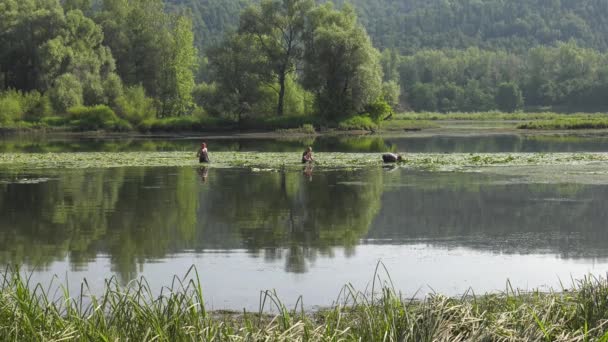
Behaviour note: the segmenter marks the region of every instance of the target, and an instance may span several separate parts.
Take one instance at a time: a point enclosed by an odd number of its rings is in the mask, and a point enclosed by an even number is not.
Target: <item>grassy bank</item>
[[[389,120],[373,121],[368,115],[359,115],[337,122],[327,122],[315,116],[298,115],[246,117],[241,119],[200,115],[162,118],[151,118],[139,121],[129,121],[118,116],[109,108],[104,105],[94,107],[73,107],[65,116],[49,116],[36,121],[20,121],[0,123],[0,130],[46,130],[126,132],[189,132],[264,131],[301,132],[310,133],[315,130],[328,129],[343,131],[361,130],[372,131],[414,131],[440,127],[439,121],[510,121],[521,122],[517,127],[521,129],[535,129],[552,130],[575,129],[608,128],[608,113],[585,113],[563,114],[548,112],[521,112],[513,113],[491,112],[451,113],[423,112],[415,113],[411,112],[395,114]]]
[[[557,118],[550,120],[540,120],[523,123],[518,125],[517,128],[522,129],[551,130],[565,130],[588,129],[604,129],[608,128],[608,117],[604,116],[596,118],[581,117],[563,118]]]
[[[53,295],[53,285],[30,284],[25,276],[9,268],[2,276],[0,291],[0,335],[7,340],[23,341],[40,340],[111,341],[120,340],[143,341],[177,341],[192,340],[215,341],[503,341],[608,341],[608,283],[603,279],[589,277],[574,283],[571,288],[545,293],[536,291],[524,293],[508,287],[504,293],[475,296],[471,294],[458,298],[449,298],[435,293],[422,300],[411,300],[399,294],[390,283],[375,282],[368,293],[359,292],[350,286],[344,286],[334,306],[315,312],[306,312],[299,301],[295,308],[286,308],[272,292],[263,292],[260,298],[260,311],[255,313],[232,313],[210,312],[205,309],[204,289],[195,270],[184,278],[174,278],[170,287],[165,287],[160,295],[153,292],[145,279],[134,281],[126,287],[120,286],[115,279],[106,280],[104,292],[92,295],[84,282],[79,293],[70,293],[63,285],[58,285],[60,295]],[[262,314],[272,309],[277,315]]]
[[[494,112],[474,112],[468,113],[464,112],[452,113],[422,112],[417,113],[411,112],[396,114],[395,118],[399,120],[423,120],[434,121],[451,120],[474,121],[519,121],[542,120],[577,119],[581,120],[598,119],[608,119],[608,113],[583,113],[563,114],[552,112],[518,112],[514,113]]]

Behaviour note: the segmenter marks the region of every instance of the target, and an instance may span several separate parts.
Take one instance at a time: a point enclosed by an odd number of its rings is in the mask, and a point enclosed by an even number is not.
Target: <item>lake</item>
[[[499,133],[489,130],[481,131],[453,130],[454,133],[445,132],[437,133],[416,132],[405,135],[401,133],[391,136],[374,135],[350,136],[295,136],[269,137],[265,135],[199,135],[159,136],[142,135],[138,136],[86,136],[44,135],[30,136],[26,135],[0,138],[0,152],[75,152],[108,151],[116,152],[127,151],[194,151],[203,139],[207,141],[211,151],[241,151],[294,152],[301,151],[306,146],[312,146],[315,152],[376,152],[397,151],[415,153],[451,153],[550,152],[601,152],[608,151],[608,136],[604,133],[589,133],[576,135],[551,133],[535,134],[520,134],[511,132]]]
[[[301,294],[307,309],[329,305],[336,299],[342,286],[349,283],[361,291],[370,286],[379,260],[386,267],[395,286],[406,296],[420,297],[434,291],[458,297],[471,288],[477,293],[505,290],[508,282],[521,289],[557,287],[589,273],[603,275],[608,269],[608,212],[606,208],[608,185],[532,183],[512,177],[489,174],[426,172],[403,169],[314,170],[261,172],[251,170],[187,167],[131,167],[126,168],[14,172],[0,169],[0,257],[2,264],[20,264],[35,280],[49,285],[55,276],[75,291],[85,277],[94,291],[102,291],[104,279],[114,275],[124,284],[143,275],[156,290],[171,283],[173,275],[184,276],[192,264],[197,267],[209,309],[257,310],[260,290],[275,289],[285,304],[294,304]],[[562,137],[556,140],[540,138],[534,146],[534,137],[504,137],[491,135],[471,137],[381,138],[322,138],[311,143],[319,150],[378,151],[396,149],[413,151],[426,149],[445,152],[482,149],[485,153],[515,147],[541,151],[568,150],[608,150],[608,143],[601,137]],[[169,150],[188,150],[196,147],[194,139],[137,139],[130,141],[100,139],[26,139],[7,140],[2,146],[10,151]],[[272,139],[215,139],[210,146],[251,150],[301,150],[307,143]]]

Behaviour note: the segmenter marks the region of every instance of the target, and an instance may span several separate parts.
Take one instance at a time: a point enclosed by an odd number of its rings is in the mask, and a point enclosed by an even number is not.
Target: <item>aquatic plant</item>
[[[14,169],[66,169],[129,167],[158,167],[195,166],[199,164],[194,152],[157,152],[148,151],[144,152],[80,152],[58,153],[0,153],[0,168],[5,170]],[[433,153],[413,153],[405,155],[405,162],[396,165],[405,167],[426,169],[430,167],[440,171],[468,170],[485,166],[569,166],[586,165],[602,162],[608,162],[608,153],[480,153],[476,154],[460,153],[447,154]],[[282,169],[298,169],[302,167],[299,153],[289,152],[211,152],[212,163],[207,166],[220,168],[233,167],[242,167],[277,170]],[[315,154],[315,165],[321,169],[379,167],[383,165],[380,153],[356,153],[320,152]]]
[[[570,288],[564,287],[557,292],[523,292],[512,288],[508,282],[505,292],[477,296],[471,291],[459,298],[451,298],[438,294],[432,294],[421,300],[406,297],[396,291],[389,278],[382,282],[378,270],[368,291],[358,291],[350,285],[345,286],[332,306],[313,312],[305,311],[301,297],[293,309],[285,307],[274,291],[261,291],[259,312],[245,312],[209,311],[205,309],[203,288],[195,268],[191,268],[184,278],[174,277],[171,285],[155,293],[144,277],[133,281],[126,286],[120,286],[115,278],[106,279],[103,292],[98,295],[92,294],[86,279],[81,285],[79,293],[72,293],[62,284],[35,284],[17,269],[8,267],[2,275],[0,290],[0,334],[5,340],[84,341],[108,341],[123,340],[146,341],[175,341],[192,340],[215,341],[467,341],[475,340],[494,341],[573,341],[608,341],[608,283],[606,279],[589,276],[574,282]],[[53,288],[61,290],[53,296]]]

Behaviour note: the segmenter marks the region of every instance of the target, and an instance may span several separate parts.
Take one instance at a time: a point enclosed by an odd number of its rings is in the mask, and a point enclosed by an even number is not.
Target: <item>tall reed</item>
[[[508,283],[505,292],[478,296],[471,291],[459,298],[451,298],[434,293],[421,300],[405,297],[395,290],[387,271],[379,264],[370,288],[359,292],[351,285],[344,286],[333,306],[313,312],[306,311],[301,297],[294,308],[287,308],[274,291],[261,291],[259,312],[226,313],[206,311],[204,303],[203,287],[193,266],[183,278],[173,277],[171,285],[154,294],[145,278],[140,278],[123,287],[113,277],[105,281],[105,291],[98,296],[92,295],[89,284],[84,280],[78,293],[70,293],[67,286],[56,282],[47,285],[35,284],[17,268],[7,267],[2,275],[0,290],[0,336],[7,341],[265,341],[590,341],[608,341],[608,283],[605,278],[588,276],[554,292],[523,292],[513,289]]]

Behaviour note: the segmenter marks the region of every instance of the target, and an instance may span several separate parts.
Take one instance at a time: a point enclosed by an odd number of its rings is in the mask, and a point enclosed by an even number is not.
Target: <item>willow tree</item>
[[[304,69],[304,83],[309,90],[315,93],[319,114],[331,121],[363,112],[366,105],[378,99],[382,92],[382,70],[379,61],[379,53],[373,46],[365,30],[357,21],[357,17],[352,7],[346,6],[340,11],[334,10],[330,3],[310,11],[310,27],[306,35],[306,51]]]
[[[242,13],[240,19],[239,33],[250,35],[256,39],[267,60],[266,70],[260,70],[260,72],[272,73],[278,85],[278,92],[277,115],[281,116],[284,112],[284,102],[287,76],[296,71],[296,66],[303,56],[304,48],[303,39],[306,21],[306,15],[314,5],[313,0],[264,0],[257,6],[251,6]]]
[[[172,31],[172,36],[170,48],[164,50],[164,55],[162,67],[164,71],[160,87],[161,91],[160,97],[162,106],[160,114],[164,116],[181,115],[188,114],[194,105],[192,96],[192,92],[195,84],[194,79],[194,72],[197,66],[197,51],[194,45],[194,36],[192,30],[192,21],[188,18],[183,16],[179,16],[174,19]]]

